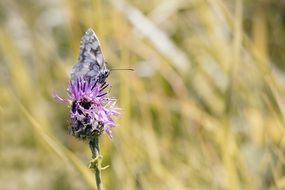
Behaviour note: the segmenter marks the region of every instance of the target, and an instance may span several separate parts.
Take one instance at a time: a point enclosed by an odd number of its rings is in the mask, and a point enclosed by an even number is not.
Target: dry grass
[[[119,98],[119,106],[124,110],[117,122],[121,125],[114,129],[114,138],[111,142],[106,135],[102,137],[101,146],[105,165],[111,166],[103,172],[103,179],[106,189],[176,189],[285,189],[284,166],[285,162],[284,149],[284,73],[275,66],[283,63],[280,47],[272,45],[269,30],[271,26],[266,19],[269,9],[260,2],[252,3],[235,0],[227,3],[221,0],[193,1],[181,0],[129,1],[117,0],[101,1],[97,0],[89,1],[38,1],[28,0],[18,1],[2,0],[0,6],[0,98],[0,189],[95,189],[95,181],[92,172],[86,167],[91,156],[87,144],[67,135],[68,119],[68,108],[55,102],[51,96],[53,90],[65,95],[70,69],[77,59],[79,48],[79,41],[86,28],[92,27],[98,35],[106,58],[112,68],[135,68],[135,72],[113,72],[108,80],[112,87],[111,94]],[[278,34],[282,37],[282,27],[276,25]]]

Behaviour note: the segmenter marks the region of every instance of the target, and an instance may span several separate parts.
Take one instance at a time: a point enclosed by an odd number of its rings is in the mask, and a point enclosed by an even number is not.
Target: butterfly
[[[76,82],[79,78],[83,78],[87,80],[93,80],[97,81],[102,84],[103,84],[110,73],[110,71],[107,66],[107,64],[102,53],[99,41],[94,31],[90,28],[89,28],[81,39],[79,56],[77,64],[73,66],[71,73],[71,82]]]

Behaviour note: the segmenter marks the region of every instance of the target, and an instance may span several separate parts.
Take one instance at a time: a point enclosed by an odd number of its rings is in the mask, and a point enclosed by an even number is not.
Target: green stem
[[[95,137],[89,141],[89,145],[92,152],[92,156],[91,167],[94,168],[95,172],[95,177],[97,186],[97,190],[103,190],[103,188],[101,176],[101,162],[102,156],[100,155],[99,142],[99,137]]]

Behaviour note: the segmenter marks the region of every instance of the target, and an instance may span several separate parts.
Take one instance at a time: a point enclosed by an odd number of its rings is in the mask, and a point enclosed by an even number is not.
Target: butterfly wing
[[[71,81],[75,81],[79,78],[81,77],[86,78],[90,78],[96,80],[98,79],[101,72],[101,71],[106,69],[106,65],[105,62],[100,46],[100,44],[96,35],[94,31],[90,28],[86,31],[86,32],[84,36],[82,38],[80,44],[80,51],[79,55],[78,62],[77,64],[73,66],[71,73]]]

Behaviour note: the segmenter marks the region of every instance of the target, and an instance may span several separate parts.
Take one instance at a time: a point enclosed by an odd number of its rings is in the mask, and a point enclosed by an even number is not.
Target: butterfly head
[[[110,72],[110,70],[106,68],[105,70],[104,68],[102,75],[106,78],[109,76]]]
[[[110,72],[110,70],[106,67],[102,69],[101,70],[99,76],[99,83],[101,83],[105,82],[106,78],[109,76]]]

